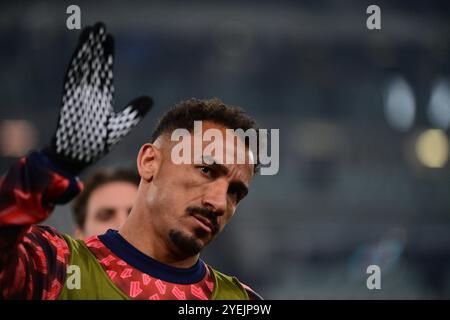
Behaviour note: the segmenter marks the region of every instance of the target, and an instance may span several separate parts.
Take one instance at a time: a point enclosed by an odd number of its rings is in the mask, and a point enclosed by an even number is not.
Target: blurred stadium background
[[[30,149],[43,147],[52,135],[59,112],[63,74],[80,32],[66,29],[66,7],[75,3],[81,7],[82,27],[101,20],[116,37],[115,83],[116,87],[116,111],[135,96],[146,93],[154,97],[156,108],[137,129],[98,166],[133,165],[139,146],[148,140],[156,120],[171,104],[190,97],[219,97],[227,103],[242,106],[258,119],[263,128],[280,128],[280,170],[277,175],[257,177],[249,196],[239,208],[234,219],[214,244],[205,251],[204,258],[219,270],[237,275],[268,299],[381,299],[450,298],[450,172],[448,139],[450,116],[450,1],[344,1],[321,0],[273,2],[272,1],[222,1],[40,1],[0,2],[0,172],[5,172],[10,164]],[[65,232],[72,233],[72,220],[69,206],[58,208],[47,222]],[[381,30],[371,31],[366,28],[366,9],[372,3],[381,7]],[[371,263],[381,266],[381,290],[367,290],[366,269]]]

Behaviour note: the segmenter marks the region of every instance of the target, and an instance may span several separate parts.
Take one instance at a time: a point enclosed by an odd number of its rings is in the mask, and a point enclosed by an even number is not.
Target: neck
[[[188,268],[193,266],[197,261],[200,255],[196,255],[187,257],[183,256],[176,250],[173,249],[170,243],[168,243],[169,239],[165,240],[151,221],[142,221],[134,211],[140,208],[133,208],[133,209],[123,226],[119,230],[119,234],[128,242],[138,250],[156,260],[167,265],[179,268]]]

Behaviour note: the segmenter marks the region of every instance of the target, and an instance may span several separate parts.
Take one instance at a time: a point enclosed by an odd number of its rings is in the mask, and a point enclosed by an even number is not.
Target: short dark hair
[[[129,168],[99,168],[90,173],[84,181],[84,188],[74,201],[72,205],[73,213],[76,224],[79,228],[83,229],[85,224],[87,205],[91,194],[99,187],[108,183],[117,182],[128,182],[137,186],[139,185],[140,177],[136,171]]]
[[[152,135],[152,142],[154,142],[157,138],[163,134],[170,133],[179,128],[186,129],[192,131],[194,127],[194,121],[210,121],[234,130],[241,129],[245,131],[248,129],[254,129],[258,131],[257,122],[252,118],[240,107],[227,105],[217,98],[207,99],[200,99],[192,98],[175,104],[162,118],[160,118]],[[257,172],[260,164],[258,160],[254,167],[254,171]],[[259,149],[259,138],[257,134],[257,145]],[[247,140],[246,145],[248,146]]]

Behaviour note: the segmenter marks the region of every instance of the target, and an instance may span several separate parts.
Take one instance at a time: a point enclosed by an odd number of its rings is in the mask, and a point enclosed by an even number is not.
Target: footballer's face
[[[119,229],[123,224],[127,218],[132,207],[137,194],[137,185],[124,181],[115,181],[101,185],[92,192],[87,203],[85,224],[83,229],[77,228],[75,232],[77,238],[86,238],[95,235],[102,234],[109,229]]]
[[[170,246],[180,254],[191,256],[198,253],[219,234],[233,215],[240,201],[247,195],[250,182],[253,176],[253,164],[249,163],[249,159],[253,156],[250,150],[243,145],[242,141],[235,137],[232,133],[226,132],[225,127],[209,122],[203,122],[203,131],[213,128],[220,130],[224,139],[234,139],[234,147],[227,148],[227,143],[223,142],[223,155],[229,154],[234,160],[238,148],[245,150],[246,164],[208,164],[204,162],[197,164],[193,161],[195,156],[193,151],[191,164],[177,164],[172,161],[171,151],[177,143],[166,139],[158,150],[161,156],[157,171],[152,178],[146,197],[146,203],[148,210],[152,212],[153,224],[155,228]],[[202,142],[204,148],[211,142]],[[193,146],[194,137],[190,137]]]

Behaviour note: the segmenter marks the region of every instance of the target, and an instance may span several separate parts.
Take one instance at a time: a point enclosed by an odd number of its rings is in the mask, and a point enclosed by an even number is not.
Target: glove
[[[105,155],[142,120],[146,113],[151,109],[153,102],[150,97],[145,96],[134,99],[120,113],[115,113],[113,107],[113,97],[114,93],[113,74],[114,40],[110,34],[106,34],[106,28],[104,24],[98,23],[93,27],[87,27],[81,33],[77,47],[71,59],[65,75],[61,108],[56,130],[50,145],[44,151],[58,166],[72,174],[77,175],[85,168]]]

